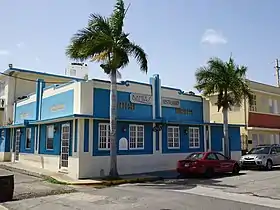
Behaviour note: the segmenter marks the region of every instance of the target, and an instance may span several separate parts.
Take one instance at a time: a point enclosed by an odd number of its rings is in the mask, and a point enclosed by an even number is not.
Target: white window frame
[[[200,128],[198,127],[189,127],[189,133],[188,131],[189,135],[189,148],[193,149],[198,148],[200,148]],[[196,140],[195,136],[191,136],[191,130],[194,130],[192,131],[193,135],[195,132],[193,131],[198,131],[198,146],[195,146],[195,140]],[[193,146],[191,146],[191,141],[193,141]]]
[[[144,125],[134,124],[130,124],[129,127],[129,140],[128,145],[129,143],[129,149],[131,150],[135,150],[144,149],[145,137]],[[143,140],[142,145],[143,145],[142,147],[138,147],[138,141],[140,141],[138,137],[138,132],[139,128],[141,128],[143,133],[142,140]],[[135,127],[135,147],[131,147],[132,137],[131,132],[131,128],[134,127]]]
[[[256,95],[253,95],[253,98],[252,105],[250,105],[249,110],[250,111],[256,112],[257,110],[257,102],[256,98],[257,100]]]
[[[180,149],[180,127],[178,126],[167,126],[167,148],[170,149]],[[170,140],[168,135],[169,133],[169,129],[172,129],[172,143],[173,145],[171,148],[169,145],[169,140]],[[178,138],[178,147],[176,147],[174,146],[175,144],[175,138]],[[178,129],[178,137],[175,137],[174,132],[175,134],[174,130],[177,129]]]
[[[54,141],[55,129],[53,124],[49,125],[46,125],[46,150],[50,151],[54,150]],[[53,139],[52,137],[53,141],[53,148],[48,148],[48,138],[49,140],[48,132],[48,128],[51,127],[52,127],[53,131]]]
[[[31,131],[32,131],[31,128],[26,128],[25,144],[25,149],[31,149],[31,136],[32,138]],[[27,144],[29,138],[30,140],[30,147],[27,147]]]
[[[110,123],[99,123],[98,126],[98,150],[110,150]],[[106,134],[105,136],[101,136],[101,126],[105,126],[106,128]],[[101,143],[101,137],[105,137],[105,142],[103,142],[107,145],[105,146],[107,147],[103,148],[100,147]]]

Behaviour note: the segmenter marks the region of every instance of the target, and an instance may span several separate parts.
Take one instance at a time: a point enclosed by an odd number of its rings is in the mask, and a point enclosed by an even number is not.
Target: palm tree
[[[147,56],[144,50],[140,46],[129,40],[129,34],[123,31],[124,21],[128,7],[126,10],[123,0],[117,0],[112,14],[108,17],[104,17],[98,14],[91,14],[86,27],[80,30],[72,37],[70,45],[66,48],[66,55],[72,59],[81,61],[88,60],[102,63],[99,65],[105,73],[110,76],[111,83],[110,102],[110,176],[114,177],[118,177],[117,162],[117,151],[116,132],[117,120],[116,122],[117,114],[117,79],[119,72],[118,70],[127,66],[129,62],[129,57],[135,58],[140,67],[140,70],[145,73],[148,71]]]
[[[228,61],[224,62],[218,58],[211,58],[205,66],[198,68],[195,74],[196,80],[197,81],[195,87],[203,96],[208,97],[214,94],[217,94],[217,100],[216,104],[219,112],[222,108],[223,118],[224,146],[225,155],[229,157],[230,155],[229,147],[228,124],[228,112],[232,106],[241,106],[244,100],[248,99],[249,104],[252,104],[253,97],[252,93],[249,88],[245,78],[248,67],[236,65],[232,57],[230,57]]]

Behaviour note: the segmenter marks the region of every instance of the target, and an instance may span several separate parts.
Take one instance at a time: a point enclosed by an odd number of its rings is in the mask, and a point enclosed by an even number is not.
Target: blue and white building
[[[109,113],[110,91],[110,82],[101,80],[74,81],[60,85],[46,86],[44,80],[39,79],[36,84],[36,92],[30,94],[24,99],[15,103],[13,124],[5,127],[0,127],[0,154],[10,157],[10,161],[17,161],[34,167],[43,168],[55,172],[64,172],[74,179],[97,177],[104,174],[108,174],[110,162]],[[148,84],[131,81],[125,81],[118,83],[118,115],[117,119],[118,169],[120,174],[129,174],[174,169],[177,161],[192,152],[213,150],[218,151],[223,151],[222,143],[223,129],[221,124],[210,123],[208,102],[201,97],[190,93],[185,93],[179,89],[162,86],[159,75],[154,75]],[[240,125],[229,125],[230,146],[232,158],[237,159],[241,156]]]

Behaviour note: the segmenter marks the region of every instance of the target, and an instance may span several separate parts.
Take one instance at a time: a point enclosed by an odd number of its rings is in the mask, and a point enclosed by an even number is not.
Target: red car
[[[231,172],[234,174],[238,174],[240,170],[240,167],[237,161],[229,159],[220,153],[216,152],[197,152],[189,155],[186,159],[177,161],[177,172],[182,176],[190,175],[191,174],[204,175],[207,177],[211,177],[216,173],[226,173]]]

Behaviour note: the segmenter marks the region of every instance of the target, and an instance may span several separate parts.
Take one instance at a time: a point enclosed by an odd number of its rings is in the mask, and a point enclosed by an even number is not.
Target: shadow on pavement
[[[155,182],[141,184],[141,186],[148,186],[159,189],[170,189],[175,190],[186,189],[190,189],[195,187],[198,185],[205,185],[219,187],[236,188],[236,186],[232,185],[222,184],[220,179],[222,178],[231,177],[235,177],[231,174],[218,174],[212,178],[207,179],[202,177],[197,176],[183,177],[185,178],[178,177],[178,173],[172,170],[168,171],[160,171],[149,173],[149,175],[161,177],[163,179]],[[245,173],[240,173],[234,176],[237,176],[241,176],[247,174]]]

